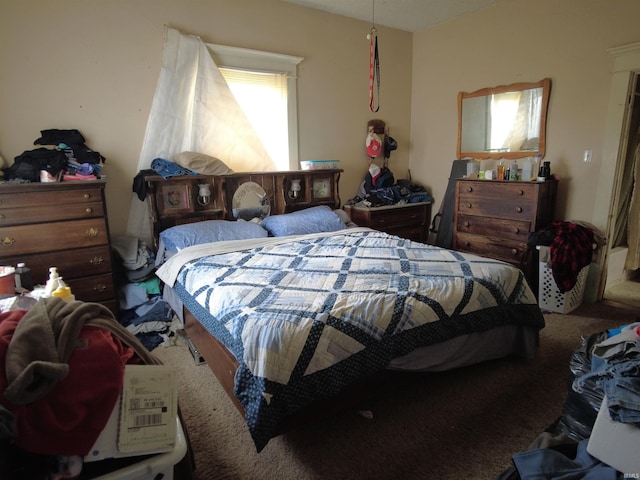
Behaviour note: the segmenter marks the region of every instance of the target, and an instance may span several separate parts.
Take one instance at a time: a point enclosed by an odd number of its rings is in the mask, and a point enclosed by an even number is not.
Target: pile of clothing
[[[129,331],[136,336],[145,347],[150,350],[165,342],[170,332],[173,319],[173,312],[169,305],[161,296],[160,280],[155,276],[155,254],[147,244],[136,237],[128,236],[121,236],[114,239],[112,243],[112,247],[120,261],[120,269],[117,282],[118,286],[118,298],[121,311],[119,321]]]
[[[136,338],[118,323],[111,312],[104,305],[76,301],[68,302],[56,297],[41,299],[28,310],[16,310],[0,313],[0,478],[28,478],[32,479],[75,478],[61,475],[58,464],[68,465],[70,457],[81,470],[83,457],[87,455],[107,423],[122,390],[124,372],[126,364],[160,364],[158,360],[145,349]]]
[[[20,155],[15,157],[14,162],[10,167],[3,169],[4,176],[6,180],[22,182],[56,181],[67,180],[90,180],[99,178],[102,165],[105,161],[105,157],[86,146],[84,136],[76,129],[47,129],[40,132],[42,136],[34,141],[34,145],[41,145],[37,148],[25,151]]]
[[[640,321],[584,337],[582,343],[573,353],[570,362],[569,390],[558,422],[537,438],[526,452],[517,453],[512,458],[513,465],[499,476],[495,480],[515,480],[536,478],[591,479],[597,480],[622,478],[625,473],[631,478],[637,471],[621,472],[608,463],[609,459],[589,448],[590,438],[602,433],[594,429],[600,408],[605,408],[613,424],[632,426],[640,429]],[[602,441],[619,446],[620,439],[607,435]]]
[[[432,197],[424,187],[410,180],[403,179],[396,181],[392,172],[386,167],[378,167],[375,163],[371,163],[367,172],[364,180],[361,184],[357,195],[347,202],[348,205],[362,204],[368,207],[374,207],[398,204],[424,202],[432,202]]]
[[[533,248],[540,246],[549,246],[550,256],[548,260],[557,288],[561,293],[568,292],[575,286],[580,271],[591,263],[595,247],[604,245],[603,237],[594,227],[582,222],[576,222],[554,221],[540,231],[530,233],[528,239],[528,247]],[[540,261],[548,261],[541,257]]]

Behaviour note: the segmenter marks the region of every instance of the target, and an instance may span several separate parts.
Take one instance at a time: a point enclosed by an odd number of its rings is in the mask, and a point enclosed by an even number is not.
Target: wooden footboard
[[[238,367],[238,363],[233,355],[218,340],[213,337],[191,313],[187,308],[184,308],[183,314],[185,330],[187,335],[197,348],[209,367],[213,372],[234,404],[244,417],[244,408],[237,399],[234,393],[234,379],[235,373]]]

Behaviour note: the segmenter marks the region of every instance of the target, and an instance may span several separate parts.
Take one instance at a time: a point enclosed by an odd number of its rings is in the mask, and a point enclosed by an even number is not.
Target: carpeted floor
[[[568,315],[545,314],[547,325],[541,333],[541,344],[535,360],[503,359],[444,373],[400,376],[387,391],[360,408],[372,412],[371,420],[355,411],[347,411],[322,421],[302,427],[273,439],[261,453],[257,453],[243,420],[206,365],[196,365],[185,343],[157,348],[153,351],[164,363],[177,367],[179,382],[179,400],[195,457],[196,467],[195,478],[199,480],[276,480],[335,479],[364,480],[492,479],[510,465],[511,455],[525,450],[534,439],[560,416],[567,391],[568,361],[583,337],[606,329],[636,321],[638,311],[617,309],[601,304],[584,304]]]

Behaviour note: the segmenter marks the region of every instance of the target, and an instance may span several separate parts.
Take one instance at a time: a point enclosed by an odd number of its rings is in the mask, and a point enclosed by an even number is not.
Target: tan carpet
[[[362,406],[373,413],[373,419],[367,419],[352,410],[293,431],[271,440],[265,449],[258,454],[242,419],[206,365],[196,366],[186,345],[156,348],[154,352],[165,364],[174,365],[179,373],[179,400],[194,452],[196,465],[195,478],[202,480],[221,479],[264,480],[341,479],[357,480],[387,479],[391,480],[432,479],[491,479],[509,466],[512,454],[522,451],[546,428],[559,417],[567,391],[568,360],[584,336],[635,321],[638,312],[616,309],[602,304],[584,304],[569,315],[548,314],[536,359],[528,362],[516,359],[503,359],[450,372],[415,376],[402,376],[389,392]]]

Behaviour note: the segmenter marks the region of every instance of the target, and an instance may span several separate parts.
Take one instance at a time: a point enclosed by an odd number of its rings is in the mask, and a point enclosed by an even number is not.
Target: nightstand
[[[367,227],[411,240],[425,243],[427,238],[427,227],[430,221],[431,211],[431,202],[418,202],[376,207],[367,207],[363,205],[344,205],[344,209],[354,223],[360,226]]]

